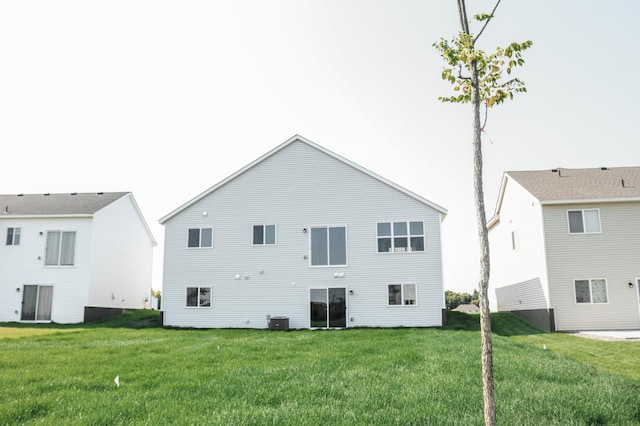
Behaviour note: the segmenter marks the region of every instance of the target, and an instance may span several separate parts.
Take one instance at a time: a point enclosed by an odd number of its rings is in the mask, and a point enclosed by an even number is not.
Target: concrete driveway
[[[602,340],[617,341],[640,341],[640,330],[627,330],[617,331],[614,330],[610,331],[584,331],[572,334],[582,337]]]

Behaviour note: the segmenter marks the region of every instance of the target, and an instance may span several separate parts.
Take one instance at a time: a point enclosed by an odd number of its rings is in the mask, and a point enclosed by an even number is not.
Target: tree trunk
[[[496,416],[494,390],[491,325],[489,313],[488,288],[490,269],[490,257],[483,188],[482,161],[480,103],[477,63],[473,61],[471,69],[471,80],[473,84],[472,100],[473,118],[473,134],[474,190],[478,231],[480,243],[480,271],[479,288],[480,310],[481,336],[482,353],[481,357],[482,363],[482,370],[485,425],[492,426],[496,424]]]

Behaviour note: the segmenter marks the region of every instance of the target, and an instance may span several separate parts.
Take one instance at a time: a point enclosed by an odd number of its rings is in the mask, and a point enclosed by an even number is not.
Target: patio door
[[[636,285],[635,285],[637,293],[638,302],[638,306],[639,314],[640,316],[640,278],[636,278]]]
[[[21,320],[26,321],[51,321],[51,316],[52,300],[53,286],[24,285],[23,290],[22,308],[21,315]]]
[[[346,288],[341,287],[335,288],[318,288],[310,289],[310,328],[343,328],[347,326],[346,299]]]

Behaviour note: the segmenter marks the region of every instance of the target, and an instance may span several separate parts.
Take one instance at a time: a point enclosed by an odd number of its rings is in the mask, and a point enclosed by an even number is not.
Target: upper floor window
[[[76,231],[48,231],[47,234],[45,265],[54,266],[74,266]]]
[[[519,231],[518,229],[514,229],[511,233],[511,236],[512,250],[517,250],[520,248]]]
[[[608,300],[607,295],[607,287],[605,279],[592,279],[588,280],[574,280],[576,303],[607,303]]]
[[[600,219],[600,214],[599,209],[584,209],[582,210],[567,210],[569,227],[569,233],[597,233],[601,232]]]
[[[312,227],[310,236],[311,242],[311,266],[345,266],[347,263],[346,240],[346,227],[342,226],[334,227]]]
[[[416,305],[416,284],[411,283],[409,284],[388,284],[388,305]]]
[[[6,245],[19,245],[20,241],[20,238],[21,228],[7,228]]]
[[[212,228],[190,228],[188,231],[188,248],[211,248],[213,243],[212,236]]]
[[[275,245],[276,241],[276,229],[275,225],[253,225],[253,245]]]
[[[414,221],[416,222],[383,222],[377,224],[377,250],[380,253],[393,252],[421,252],[425,251],[425,241],[424,226],[423,222]]]
[[[211,307],[211,287],[186,287],[186,307]]]

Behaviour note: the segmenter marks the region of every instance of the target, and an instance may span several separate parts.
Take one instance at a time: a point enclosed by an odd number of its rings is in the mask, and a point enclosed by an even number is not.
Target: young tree
[[[516,78],[503,78],[504,70],[509,76],[515,67],[523,65],[522,52],[531,46],[533,42],[513,43],[504,48],[498,46],[494,53],[488,54],[476,47],[477,41],[493,17],[501,0],[498,0],[492,12],[474,15],[474,19],[482,26],[475,37],[470,31],[466,8],[465,0],[457,0],[461,29],[458,36],[449,41],[442,39],[434,45],[447,64],[442,70],[442,78],[452,83],[455,96],[438,98],[443,102],[470,103],[472,108],[474,179],[474,192],[476,208],[476,218],[480,243],[480,267],[479,290],[482,348],[482,367],[485,425],[496,425],[493,371],[491,327],[489,313],[488,286],[490,271],[490,258],[483,190],[481,136],[484,125],[481,125],[481,106],[485,106],[485,122],[488,108],[513,98],[515,93],[526,92],[524,82]]]

